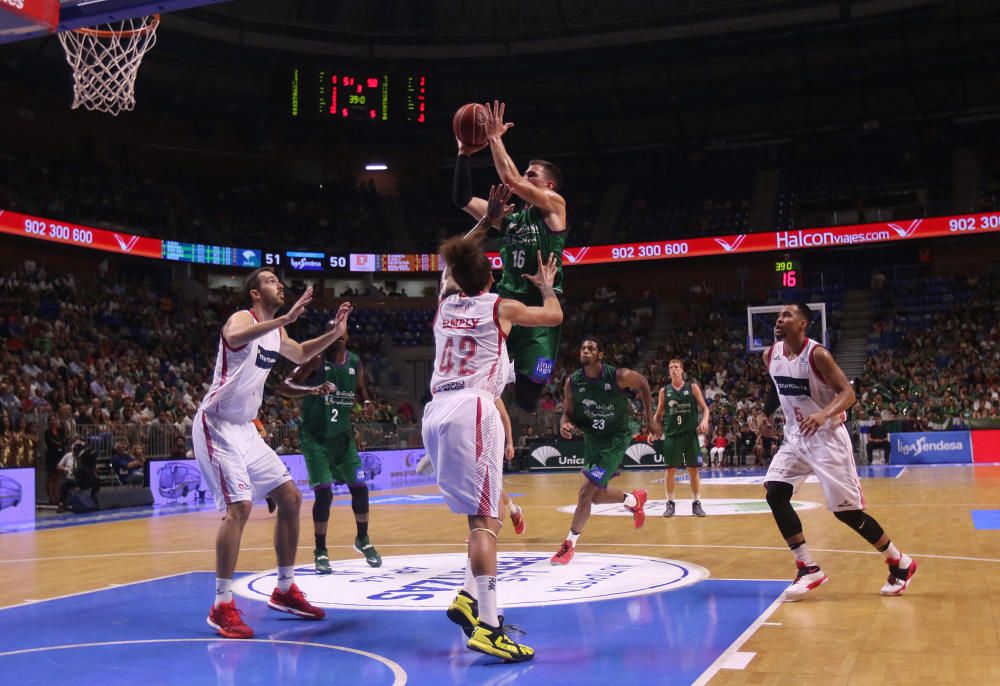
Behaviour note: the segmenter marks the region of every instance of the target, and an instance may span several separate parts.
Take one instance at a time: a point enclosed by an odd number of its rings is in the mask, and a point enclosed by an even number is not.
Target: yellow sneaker
[[[460,590],[452,602],[447,611],[447,617],[454,623],[460,626],[467,637],[471,638],[475,629],[478,625],[478,604],[476,600],[464,590]]]
[[[507,662],[525,662],[534,658],[534,650],[526,645],[515,642],[508,636],[501,616],[499,628],[480,622],[467,643],[467,647],[475,651],[501,658]]]

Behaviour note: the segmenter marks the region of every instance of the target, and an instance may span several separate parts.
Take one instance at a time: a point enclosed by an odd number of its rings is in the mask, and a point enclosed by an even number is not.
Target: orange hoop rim
[[[120,30],[121,31],[87,28],[72,29],[73,32],[98,38],[113,38],[117,37],[122,38],[148,33],[154,31],[160,22],[161,15],[156,13],[151,16],[151,21],[142,27],[134,29]]]

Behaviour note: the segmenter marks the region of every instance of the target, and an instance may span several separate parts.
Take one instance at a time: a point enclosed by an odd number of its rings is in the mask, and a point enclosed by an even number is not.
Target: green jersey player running
[[[368,537],[369,507],[369,493],[363,469],[354,439],[351,417],[356,395],[367,401],[368,396],[364,381],[364,371],[360,358],[347,349],[347,333],[332,346],[332,361],[318,355],[294,370],[280,385],[278,392],[287,397],[302,397],[300,441],[311,485],[314,491],[313,519],[315,531],[315,567],[318,574],[332,574],[326,542],[326,535],[333,495],[333,484],[346,484],[350,492],[357,530],[353,548],[363,555],[370,566],[380,567],[382,559]]]
[[[631,389],[638,392],[643,404],[645,420],[651,438],[658,437],[660,430],[653,417],[651,392],[647,379],[641,374],[632,370],[605,365],[596,339],[588,338],[583,341],[580,350],[581,369],[566,378],[560,432],[564,439],[570,439],[575,428],[584,433],[584,458],[583,479],[570,531],[560,548],[550,560],[551,564],[568,564],[573,557],[576,543],[590,515],[592,504],[621,503],[633,513],[635,528],[640,528],[645,521],[644,506],[648,496],[645,490],[638,489],[629,493],[609,487],[609,483],[618,470],[631,441],[629,425],[629,400],[624,390]]]
[[[459,141],[453,196],[455,204],[477,219],[486,214],[487,200],[471,193],[470,155],[489,146],[499,178],[525,203],[520,210],[512,207],[493,228],[499,229],[500,252],[503,263],[503,272],[497,291],[501,297],[513,299],[530,306],[541,306],[543,298],[537,287],[524,275],[533,275],[539,270],[539,261],[547,263],[551,255],[555,255],[557,268],[554,289],[557,295],[562,295],[562,255],[567,233],[566,202],[560,194],[561,172],[557,166],[545,160],[531,160],[524,174],[520,173],[505,148],[502,137],[515,124],[503,121],[505,104],[494,101],[491,107],[488,103],[487,142],[480,146],[468,146]],[[553,371],[559,348],[559,327],[529,327],[515,326],[508,337],[507,346],[515,368],[515,403],[523,409],[532,413]]]

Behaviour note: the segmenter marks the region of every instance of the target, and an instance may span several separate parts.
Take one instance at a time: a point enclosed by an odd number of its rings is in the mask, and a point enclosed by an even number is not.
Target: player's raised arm
[[[334,342],[343,336],[347,328],[349,316],[353,309],[351,303],[345,301],[340,307],[328,331],[317,337],[301,343],[295,341],[286,335],[283,328],[280,349],[280,354],[296,364],[303,364],[311,358],[322,352]]]
[[[258,322],[249,310],[244,310],[234,313],[225,324],[222,331],[222,336],[226,344],[231,348],[239,348],[264,335],[278,328],[283,327],[296,321],[313,299],[313,288],[309,287],[285,315],[268,320]],[[261,278],[269,282],[280,284],[276,276],[268,271]]]
[[[526,202],[538,208],[547,215],[553,214],[561,218],[560,226],[549,226],[554,231],[565,231],[566,204],[563,197],[555,191],[555,183],[550,181],[550,187],[540,187],[533,184],[520,173],[506,149],[501,137],[515,124],[503,121],[505,103],[493,102],[492,107],[487,103],[489,113],[486,126],[488,140],[496,169],[500,179],[503,183],[512,187],[515,194]]]
[[[648,437],[653,440],[657,439],[662,435],[662,430],[653,413],[651,390],[648,381],[644,375],[631,369],[623,368],[618,368],[616,372],[616,380],[620,388],[637,391],[643,404],[646,424],[648,428]]]
[[[322,358],[318,355],[304,364],[297,367],[277,385],[276,392],[284,397],[297,398],[312,395],[325,395],[333,392],[337,389],[332,382],[322,382]]]
[[[557,270],[555,254],[550,255],[548,262],[543,262],[540,251],[538,257],[539,271],[533,275],[524,275],[526,279],[532,282],[538,289],[543,298],[543,303],[541,307],[528,306],[518,301],[510,299],[501,300],[499,308],[499,315],[502,324],[506,323],[505,331],[509,331],[510,324],[516,324],[522,326],[536,326],[551,327],[560,325],[563,320],[563,311],[554,290],[553,285]]]
[[[471,156],[489,145],[488,142],[478,146],[469,146],[456,138],[458,149],[453,181],[453,201],[456,206],[477,219],[486,213],[487,200],[480,197],[473,197],[471,175]]]
[[[571,384],[571,376],[567,376],[564,384],[563,407],[563,413],[560,420],[560,434],[563,438],[568,440],[572,438],[573,432],[576,428],[571,419],[573,408],[573,396]]]

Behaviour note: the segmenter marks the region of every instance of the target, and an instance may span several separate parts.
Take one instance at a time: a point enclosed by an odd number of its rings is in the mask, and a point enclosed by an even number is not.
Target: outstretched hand
[[[491,186],[488,198],[488,202],[486,216],[492,225],[514,210],[514,204],[507,204],[513,193],[513,188],[506,184],[499,184]]]
[[[490,103],[485,104],[488,114],[486,122],[486,130],[487,138],[499,137],[505,134],[514,124],[510,122],[505,123],[503,120],[505,109],[505,103],[494,100],[491,107]]]
[[[351,302],[344,302],[341,305],[332,323],[331,329],[336,334],[335,338],[342,338],[346,332],[348,323],[348,319],[353,309]]]
[[[529,281],[541,290],[545,287],[553,287],[557,271],[557,259],[555,254],[550,254],[549,259],[543,263],[541,251],[537,252],[538,273],[531,275],[525,274],[523,277]]]
[[[291,307],[284,317],[286,324],[294,323],[301,315],[312,301],[314,289],[310,286],[297,301]]]

